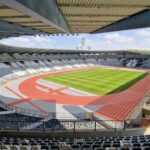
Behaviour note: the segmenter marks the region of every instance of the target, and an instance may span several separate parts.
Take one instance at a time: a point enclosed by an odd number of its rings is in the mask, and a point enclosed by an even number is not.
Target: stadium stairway
[[[13,110],[11,111],[0,111],[0,115],[11,114],[15,113],[15,111]]]
[[[53,118],[45,118],[41,120],[34,123],[28,124],[30,125],[25,126],[22,128],[21,129],[29,130],[34,129],[41,125],[43,125],[43,123],[44,123],[52,119]]]

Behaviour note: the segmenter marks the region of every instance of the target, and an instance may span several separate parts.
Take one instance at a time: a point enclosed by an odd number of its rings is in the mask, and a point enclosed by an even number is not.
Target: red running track
[[[32,99],[47,101],[55,102],[60,104],[81,105],[92,105],[101,105],[102,107],[98,110],[95,113],[109,119],[122,120],[126,119],[130,113],[141,101],[144,96],[150,89],[150,75],[147,76],[131,87],[126,90],[119,93],[102,96],[73,96],[62,93],[61,92],[62,89],[58,89],[56,90],[48,89],[51,91],[47,92],[44,92],[36,88],[37,83],[35,82],[38,80],[51,75],[54,75],[62,73],[73,72],[78,71],[84,69],[76,69],[78,70],[64,71],[58,72],[45,74],[43,75],[38,75],[30,78],[22,82],[19,86],[19,88],[20,92],[29,97],[29,100],[34,100]],[[46,88],[48,87],[44,87],[42,88]]]

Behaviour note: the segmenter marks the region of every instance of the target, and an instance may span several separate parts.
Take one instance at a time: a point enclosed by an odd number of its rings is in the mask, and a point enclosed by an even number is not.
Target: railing
[[[54,119],[56,120],[50,120],[46,122],[42,121],[0,121],[0,130],[3,131],[10,131],[27,132],[31,131],[40,132],[49,132],[68,131],[74,132],[87,131],[91,132],[100,131],[118,131],[131,129],[135,128],[150,127],[150,119],[131,120],[127,120],[123,121],[119,120],[115,121],[109,120],[83,120],[79,121],[75,120],[61,120],[61,121]],[[112,124],[113,122],[113,127],[111,126]]]

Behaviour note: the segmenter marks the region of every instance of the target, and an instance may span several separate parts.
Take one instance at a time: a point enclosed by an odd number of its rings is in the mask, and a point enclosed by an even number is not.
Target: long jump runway
[[[141,101],[144,96],[150,89],[150,74],[126,90],[115,94],[111,94],[103,96],[99,96],[84,92],[68,87],[64,86],[54,83],[43,80],[45,77],[58,74],[83,70],[83,69],[71,69],[73,70],[54,72],[45,74],[37,75],[30,77],[18,79],[4,85],[0,90],[0,95],[3,100],[7,105],[12,106],[28,109],[35,110],[46,114],[50,112],[59,112],[63,114],[68,113],[68,117],[77,113],[91,112],[105,118],[112,119],[123,120],[127,118],[134,108],[139,105]],[[85,68],[86,70],[90,68]]]

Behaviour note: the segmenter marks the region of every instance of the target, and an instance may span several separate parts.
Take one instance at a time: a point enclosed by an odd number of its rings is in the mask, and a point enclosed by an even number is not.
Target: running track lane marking
[[[44,89],[46,89],[50,91],[48,92],[55,93],[62,95],[67,95],[61,92],[61,91],[68,88],[69,87],[62,87],[58,89],[56,89],[56,90],[48,87],[40,84],[38,83],[35,84]]]

